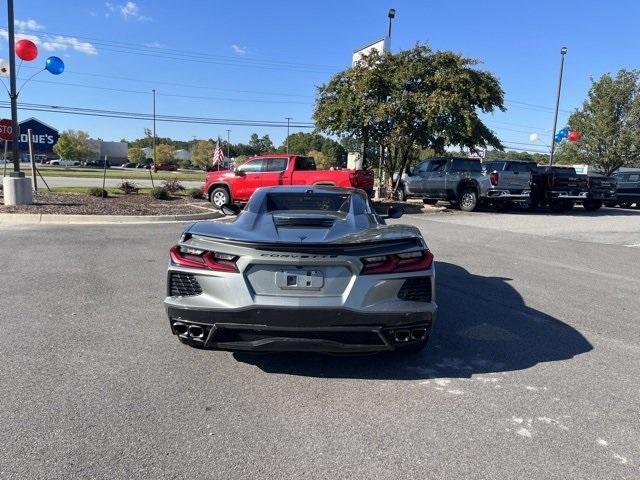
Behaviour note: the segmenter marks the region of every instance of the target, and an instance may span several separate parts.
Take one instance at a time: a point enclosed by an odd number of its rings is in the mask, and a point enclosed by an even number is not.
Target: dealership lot
[[[440,212],[433,215],[408,215],[399,221],[420,226],[437,258],[439,316],[429,348],[418,356],[243,355],[190,349],[170,335],[162,304],[167,252],[184,226],[179,224],[139,226],[26,226],[0,230],[4,251],[0,259],[0,271],[7,272],[0,301],[0,357],[3,367],[0,371],[0,478],[19,478],[491,478],[638,478],[640,474],[640,325],[640,210],[605,209],[588,214],[577,208],[567,215]]]

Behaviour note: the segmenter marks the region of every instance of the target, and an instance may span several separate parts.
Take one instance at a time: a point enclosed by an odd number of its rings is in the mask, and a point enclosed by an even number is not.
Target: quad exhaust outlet
[[[425,339],[427,334],[427,328],[414,328],[412,329],[401,329],[393,331],[393,338],[396,343],[405,343],[411,341],[420,341]]]

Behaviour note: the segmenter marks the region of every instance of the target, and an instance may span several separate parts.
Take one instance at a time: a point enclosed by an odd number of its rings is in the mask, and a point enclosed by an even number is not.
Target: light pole
[[[550,155],[549,165],[552,166],[554,157],[555,145],[555,138],[556,132],[560,98],[561,93],[563,73],[564,59],[567,52],[567,47],[562,47],[560,51],[561,56],[561,60],[559,77],[555,109],[554,120],[552,134],[552,142],[551,146]]]
[[[227,157],[229,160],[230,156],[230,134],[231,130],[230,129],[226,129],[227,135]]]
[[[11,109],[12,131],[12,153],[14,168],[14,172],[9,176],[20,177],[24,177],[24,173],[20,172],[19,143],[19,129],[17,111],[17,94],[15,60],[15,34],[14,17],[13,0],[7,0],[8,26],[9,57],[10,83],[10,99]]]
[[[155,165],[156,161],[156,90],[152,88],[153,96],[153,138],[152,142],[153,154],[153,162]]]
[[[286,152],[288,155],[289,151],[289,138],[290,126],[290,122],[292,119],[292,117],[285,117],[287,121],[287,128],[286,147]]]
[[[392,8],[388,11],[388,37],[391,38],[392,22],[392,20],[395,18],[396,10]]]

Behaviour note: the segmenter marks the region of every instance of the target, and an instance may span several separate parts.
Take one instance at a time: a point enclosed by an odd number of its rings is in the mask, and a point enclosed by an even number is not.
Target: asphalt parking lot
[[[640,210],[604,210],[590,214],[577,210],[569,215],[462,213],[405,216],[401,221],[421,227],[437,259],[439,318],[428,350],[416,356],[244,355],[191,349],[171,337],[162,304],[167,252],[184,226],[179,224],[120,226],[46,226],[2,227],[0,338],[0,478],[149,478],[211,478],[542,479],[640,479]]]

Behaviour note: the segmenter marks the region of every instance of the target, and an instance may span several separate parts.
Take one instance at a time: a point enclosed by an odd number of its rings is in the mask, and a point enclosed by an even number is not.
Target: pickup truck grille
[[[429,302],[432,300],[431,277],[418,277],[406,280],[398,293],[398,298],[409,301]]]
[[[170,275],[169,284],[170,296],[194,296],[202,293],[202,289],[194,275],[190,273],[176,272],[171,272]]]

